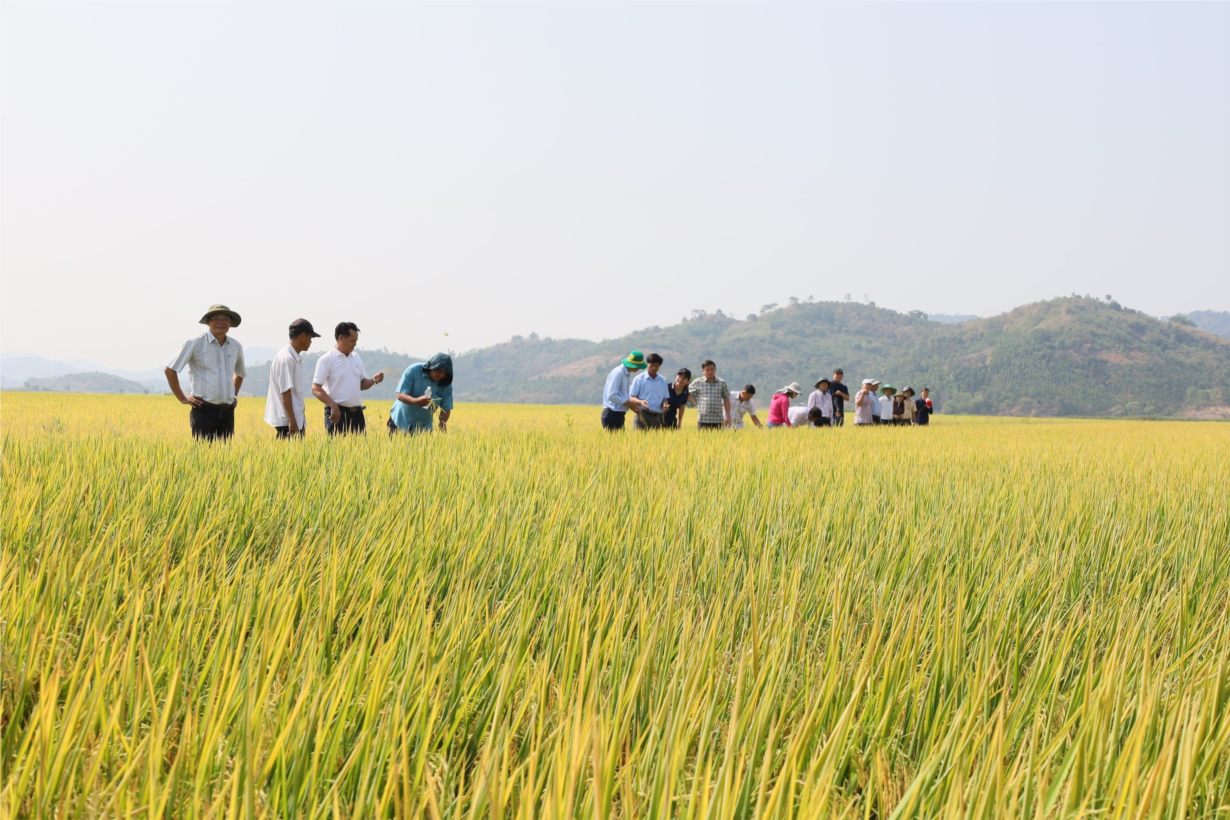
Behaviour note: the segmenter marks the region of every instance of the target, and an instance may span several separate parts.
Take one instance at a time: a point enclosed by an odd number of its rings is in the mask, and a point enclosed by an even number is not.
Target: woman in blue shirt
[[[388,421],[389,434],[400,433],[430,432],[433,428],[433,414],[438,411],[440,431],[445,433],[453,405],[452,390],[453,367],[449,354],[437,353],[427,362],[413,364],[405,370],[398,385],[396,399]]]

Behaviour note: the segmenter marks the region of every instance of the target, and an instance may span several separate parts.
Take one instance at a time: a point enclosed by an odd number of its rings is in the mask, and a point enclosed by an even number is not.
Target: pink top
[[[772,398],[770,405],[768,416],[768,422],[771,424],[778,424],[791,426],[788,414],[790,400],[788,396],[784,394],[775,394]]]

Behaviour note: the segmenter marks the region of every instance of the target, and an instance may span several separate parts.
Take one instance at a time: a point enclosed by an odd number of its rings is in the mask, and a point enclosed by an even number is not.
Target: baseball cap
[[[309,320],[300,318],[291,323],[289,327],[289,332],[291,336],[296,336],[307,332],[312,338],[319,338],[320,334],[315,332],[313,327]]]

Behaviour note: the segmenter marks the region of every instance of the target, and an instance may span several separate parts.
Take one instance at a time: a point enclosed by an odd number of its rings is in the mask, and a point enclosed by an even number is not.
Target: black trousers
[[[275,427],[276,435],[276,439],[286,439],[302,437],[305,435],[305,427],[301,427],[297,433],[293,434],[290,433],[289,425]]]
[[[698,422],[698,430],[721,430],[724,426],[723,422]]]
[[[342,416],[336,425],[331,421],[331,408],[326,405],[324,411],[326,432],[330,435],[357,433],[365,433],[366,426],[363,407],[352,407],[338,406]]]
[[[648,429],[660,429],[664,426],[662,413],[657,413],[644,411],[634,419],[634,428],[643,430]]]
[[[844,414],[835,414],[832,426],[838,426],[836,427],[844,426]]]
[[[234,432],[234,417],[236,402],[229,405],[204,404],[198,407],[194,406],[190,412],[190,422],[193,438],[210,441],[230,439]]]
[[[388,419],[386,424],[390,437],[400,434],[405,435],[410,435],[425,434],[432,431],[427,428],[413,426],[405,430],[400,429],[393,421],[392,419]]]
[[[601,419],[601,423],[603,428],[609,431],[623,430],[624,426],[626,413],[603,408]]]

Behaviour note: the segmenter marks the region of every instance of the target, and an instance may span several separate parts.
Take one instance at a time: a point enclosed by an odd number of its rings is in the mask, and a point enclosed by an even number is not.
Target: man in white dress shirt
[[[317,361],[312,388],[313,395],[325,404],[325,428],[330,435],[354,432],[365,433],[365,419],[361,397],[361,392],[383,381],[383,373],[378,373],[372,378],[367,377],[361,357],[355,350],[359,337],[359,329],[354,322],[340,322],[335,329],[336,346]]]
[[[214,304],[199,321],[209,326],[208,332],[187,341],[176,358],[163,370],[171,391],[180,402],[190,406],[190,424],[194,438],[210,441],[230,438],[234,431],[234,410],[237,402],[236,398],[246,374],[242,345],[228,336],[229,328],[240,326],[241,316],[224,305]],[[186,367],[190,368],[192,391],[186,396],[180,385],[179,374]]]
[[[313,338],[320,337],[308,320],[299,318],[289,326],[289,344],[278,352],[270,364],[269,383],[264,420],[277,431],[278,439],[305,435],[305,413],[302,354],[310,348]]]

